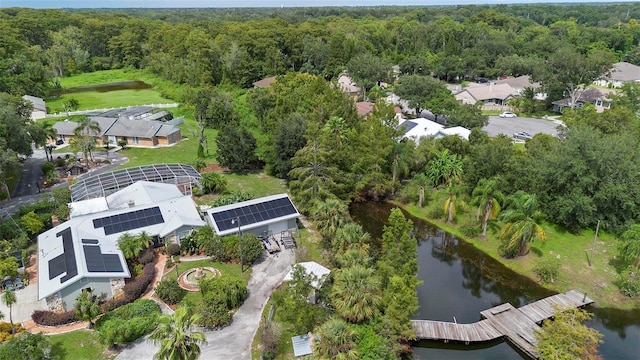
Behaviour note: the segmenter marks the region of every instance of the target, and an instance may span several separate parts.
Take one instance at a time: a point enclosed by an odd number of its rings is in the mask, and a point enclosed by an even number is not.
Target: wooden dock
[[[565,307],[581,307],[593,303],[592,299],[577,291],[572,290],[562,294],[554,295],[524,306],[517,308],[507,303],[482,311],[481,316],[485,319],[471,324],[460,324],[456,323],[426,320],[413,320],[412,325],[418,339],[453,341],[463,342],[467,344],[471,342],[483,342],[505,337],[520,350],[532,358],[538,359],[535,331],[540,327],[542,321],[552,317],[554,305]]]

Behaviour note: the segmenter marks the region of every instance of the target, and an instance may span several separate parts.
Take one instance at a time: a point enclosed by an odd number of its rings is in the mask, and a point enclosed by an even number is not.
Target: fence
[[[166,104],[155,104],[133,105],[124,107],[108,108],[99,109],[83,110],[74,111],[66,112],[51,114],[47,114],[46,117],[56,117],[76,115],[81,115],[95,113],[102,113],[113,110],[118,109],[128,109],[140,106],[149,106],[157,108],[175,108],[180,105],[176,103],[168,103]]]

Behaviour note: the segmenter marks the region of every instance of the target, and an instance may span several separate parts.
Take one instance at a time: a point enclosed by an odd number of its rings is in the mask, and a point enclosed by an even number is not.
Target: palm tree
[[[16,303],[17,301],[16,295],[14,291],[12,290],[5,290],[5,291],[2,296],[2,301],[9,307],[10,317],[10,322],[11,326],[12,334],[15,334],[15,330],[14,325],[12,319],[12,305]]]
[[[621,239],[622,240],[619,244],[619,252],[622,259],[626,262],[632,263],[632,266],[636,267],[640,266],[640,224],[634,224],[627,230],[622,234]]]
[[[330,198],[323,201],[317,202],[315,206],[311,210],[310,216],[314,221],[321,234],[326,238],[333,238],[337,230],[341,228],[348,221],[348,207],[343,201],[334,198]]]
[[[227,183],[225,179],[221,174],[214,172],[208,172],[201,174],[200,184],[204,193],[212,193],[217,191],[219,192],[224,189]]]
[[[410,145],[414,142],[400,141],[395,143],[392,149],[391,157],[392,173],[392,184],[395,190],[396,182],[400,176],[408,174],[411,163],[413,159],[413,147]]]
[[[448,149],[445,149],[437,154],[429,163],[429,168],[427,172],[428,177],[431,179],[432,183],[436,186],[442,185],[449,186],[460,179],[463,171],[463,164],[461,159],[455,154],[450,153]]]
[[[323,132],[333,135],[335,138],[336,143],[338,147],[341,147],[343,142],[346,138],[346,134],[348,130],[348,125],[342,117],[332,116],[328,120],[323,127]]]
[[[370,245],[371,239],[370,234],[364,231],[360,225],[356,223],[350,222],[339,228],[336,232],[332,243],[333,249],[336,254],[344,252],[351,248],[357,248],[368,249]]]
[[[153,332],[150,337],[152,341],[160,346],[158,352],[154,355],[154,359],[161,360],[194,360],[199,358],[201,351],[200,344],[206,344],[206,340],[205,335],[201,332],[192,331],[192,326],[198,322],[200,318],[200,314],[194,314],[190,316],[187,308],[182,306],[177,309],[173,315],[164,315],[160,317],[158,326]]]
[[[430,183],[431,185],[431,180],[423,173],[419,173],[411,180],[418,186],[419,190],[418,206],[422,208],[425,200],[425,189]]]
[[[348,323],[343,320],[338,318],[327,320],[317,331],[318,335],[315,346],[320,359],[358,359],[359,355],[356,349],[357,334]]]
[[[542,217],[542,213],[537,210],[537,201],[536,196],[526,193],[522,191],[518,191],[509,198],[510,207],[501,213],[499,219],[506,223],[502,230],[500,236],[502,243],[500,250],[502,256],[509,257],[513,257],[525,255],[528,250],[528,244],[537,238],[542,241],[546,241],[546,235],[544,230],[538,223]]]
[[[357,265],[352,267],[343,269],[337,274],[332,292],[332,302],[338,313],[343,317],[353,322],[359,322],[373,317],[379,313],[380,308],[382,301],[380,279],[374,275],[374,269]]]
[[[136,240],[139,250],[138,249],[138,254],[142,251],[150,247],[154,244],[154,240],[153,239],[146,231],[142,231],[136,238]]]
[[[471,205],[478,205],[478,221],[482,216],[482,236],[486,238],[487,232],[487,226],[490,219],[495,219],[501,210],[500,203],[505,196],[497,189],[497,182],[493,179],[490,180],[486,179],[481,179],[472,193],[472,198]]]
[[[55,140],[57,136],[57,131],[53,128],[51,124],[47,123],[42,123],[34,123],[29,129],[29,134],[32,140],[36,146],[43,146],[44,148],[47,161],[52,161],[53,159],[51,152],[55,145],[47,144],[48,140]]]
[[[127,232],[125,232],[118,238],[117,243],[119,248],[122,252],[125,258],[129,260],[133,258],[138,256],[141,250],[140,250],[136,240],[134,236]]]
[[[96,297],[88,291],[83,291],[78,297],[74,305],[76,316],[80,318],[84,321],[89,321],[89,328],[93,327],[93,323],[92,320],[100,314],[100,309],[96,301],[97,301]]]
[[[454,221],[458,208],[462,209],[466,208],[466,204],[462,198],[463,188],[460,184],[452,183],[447,187],[446,191],[447,197],[444,203],[444,213],[448,223],[452,223]]]
[[[74,130],[74,143],[75,147],[79,147],[83,153],[85,160],[85,165],[88,169],[88,160],[92,150],[96,143],[95,135],[96,137],[101,131],[99,123],[87,116],[83,116],[79,119],[78,124]]]

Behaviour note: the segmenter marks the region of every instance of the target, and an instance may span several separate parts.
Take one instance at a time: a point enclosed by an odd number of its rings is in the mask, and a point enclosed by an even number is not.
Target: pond
[[[418,253],[419,279],[424,283],[417,289],[420,307],[414,316],[415,319],[422,319],[471,323],[481,320],[480,311],[508,302],[518,307],[553,294],[527,278],[520,276],[467,243],[422,220],[414,218],[405,213],[415,224],[414,234],[418,241]],[[587,308],[595,317],[587,324],[604,334],[604,341],[599,350],[604,359],[638,359],[640,352],[640,310],[624,311],[612,309],[599,309],[592,306]],[[413,344],[414,358],[421,359],[529,359],[514,349],[508,342],[502,341],[468,345],[433,341],[421,341]],[[394,206],[390,204],[369,202],[352,205],[350,212],[355,221],[375,238],[380,238],[390,211]]]
[[[127,81],[125,82],[120,82],[112,83],[81,86],[71,88],[63,89],[61,94],[69,94],[83,92],[93,91],[101,93],[120,90],[136,90],[149,89],[153,86],[142,81]]]

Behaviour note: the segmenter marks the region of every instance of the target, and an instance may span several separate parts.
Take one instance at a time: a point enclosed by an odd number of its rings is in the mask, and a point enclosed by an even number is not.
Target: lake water
[[[149,89],[153,86],[142,81],[127,81],[125,82],[121,82],[104,84],[90,85],[76,87],[64,89],[62,90],[62,94],[69,94],[82,92],[93,91],[102,93],[107,92],[121,90],[134,90]]]
[[[414,222],[415,228],[414,233],[418,242],[418,253],[419,279],[424,283],[417,289],[420,307],[413,319],[422,319],[446,321],[456,321],[460,323],[472,323],[481,319],[480,311],[508,302],[518,307],[553,294],[530,280],[515,273],[468,244],[422,220],[404,214]],[[594,313],[594,319],[587,324],[604,334],[604,343],[600,345],[599,350],[604,359],[640,359],[640,310],[622,311],[611,309],[600,309],[591,306],[586,309]],[[414,343],[414,359],[528,359],[505,341],[466,345],[452,342],[422,341]],[[380,238],[390,211],[394,206],[390,204],[370,202],[352,205],[350,212],[355,221],[375,238]]]

